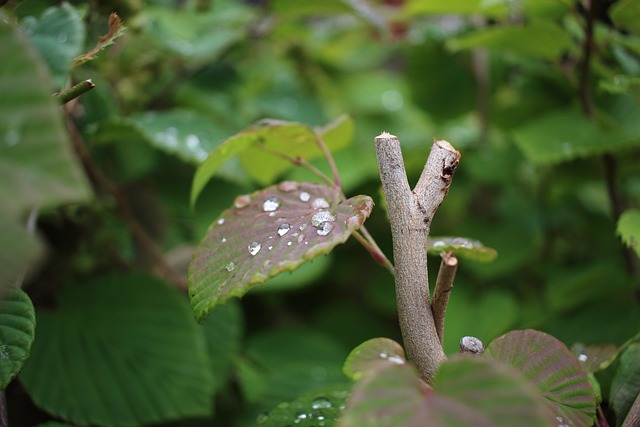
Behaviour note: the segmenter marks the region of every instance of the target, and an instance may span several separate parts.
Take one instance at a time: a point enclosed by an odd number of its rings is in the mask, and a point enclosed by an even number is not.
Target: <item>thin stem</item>
[[[67,126],[71,135],[75,149],[87,172],[96,185],[102,188],[114,198],[117,209],[121,217],[129,231],[146,253],[150,255],[162,274],[164,274],[166,280],[170,281],[173,285],[182,290],[187,290],[187,283],[185,279],[177,270],[167,263],[162,254],[135,216],[125,197],[117,185],[110,180],[97,168],[85,146],[81,136],[71,119],[67,117]]]
[[[427,263],[427,240],[431,221],[438,207],[442,202],[451,183],[452,176],[457,166],[460,155],[450,144],[444,141],[435,142],[418,183],[412,193],[408,182],[399,141],[396,136],[385,132],[375,138],[375,145],[383,191],[386,197],[393,241],[396,293],[400,326],[408,358],[414,363],[422,379],[428,383],[432,383],[434,375],[439,365],[446,357],[437,334],[430,304]]]
[[[441,263],[434,289],[433,300],[431,306],[433,312],[436,330],[441,344],[443,345],[444,327],[446,311],[451,291],[453,287],[455,277],[458,265],[458,261],[453,252],[446,252],[441,254]]]
[[[287,161],[296,166],[301,166],[305,168],[318,177],[326,183],[331,186],[336,186],[336,184],[320,170],[306,161],[306,160],[301,157],[294,158],[288,155],[265,146],[266,145],[259,145],[262,150],[280,158]]]
[[[330,167],[336,187],[342,188],[341,181],[339,175],[338,170],[333,157],[330,151],[324,142],[320,137],[316,137],[316,142],[322,151]]]
[[[393,265],[388,258],[380,248],[375,240],[368,231],[364,225],[362,225],[359,230],[366,239],[369,244],[375,249],[376,253],[380,258],[375,258],[380,264],[380,260],[384,261],[381,264],[385,266],[393,275],[394,273],[394,269]]]
[[[95,87],[95,84],[89,79],[77,84],[70,88],[58,93],[54,94],[54,97],[58,99],[61,104],[65,104],[89,91]]]
[[[358,231],[356,231],[351,234],[358,242],[364,246],[378,264],[382,265],[390,271],[393,276],[394,273],[394,267],[388,259],[377,247],[377,245],[374,245]]]

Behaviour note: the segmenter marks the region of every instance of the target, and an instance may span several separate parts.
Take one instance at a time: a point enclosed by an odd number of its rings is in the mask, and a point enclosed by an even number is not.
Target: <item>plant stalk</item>
[[[458,264],[458,260],[453,252],[445,252],[440,255],[442,259],[434,288],[434,293],[431,307],[433,312],[436,329],[440,343],[443,344],[444,330],[444,325],[447,306],[457,270]]]
[[[55,99],[56,97],[61,104],[65,104],[89,91],[95,87],[95,84],[89,79],[81,82],[77,84],[72,87],[54,95]]]
[[[399,139],[395,136],[385,132],[375,138],[375,145],[383,191],[386,197],[393,241],[396,293],[400,326],[408,359],[414,363],[422,379],[431,384],[439,364],[446,358],[437,333],[430,303],[427,262],[427,240],[433,216],[447,194],[453,174],[459,162],[460,155],[447,141],[435,141],[421,176],[414,190],[410,189],[406,174]]]

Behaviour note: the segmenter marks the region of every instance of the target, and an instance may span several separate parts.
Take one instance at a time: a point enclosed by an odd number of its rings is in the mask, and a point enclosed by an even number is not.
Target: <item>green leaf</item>
[[[134,274],[125,276],[106,276],[92,281],[65,287],[59,297],[55,311],[38,313],[38,331],[31,355],[20,375],[20,379],[30,396],[37,405],[57,417],[80,425],[137,425],[157,423],[184,417],[206,416],[211,414],[214,383],[210,371],[204,336],[192,317],[188,305],[181,294],[164,283],[145,275]]]
[[[343,371],[346,376],[354,380],[358,380],[369,373],[388,363],[402,364],[406,362],[403,348],[396,341],[386,338],[374,338],[363,343],[354,349],[347,358],[343,367]]]
[[[478,48],[528,55],[544,59],[552,60],[557,58],[571,49],[573,45],[570,35],[559,27],[551,23],[535,21],[524,26],[517,27],[503,26],[486,27],[472,32],[466,35],[449,40],[446,44],[447,48],[456,51]]]
[[[440,427],[463,426],[502,427],[549,426],[548,415],[531,387],[507,366],[484,358],[469,357],[450,359],[441,365],[436,375],[433,390],[419,379],[413,367],[408,364],[389,364],[367,376],[354,386],[340,421],[339,427],[365,426],[376,427],[404,427],[419,426]]]
[[[293,167],[291,163],[273,154],[274,151],[284,154],[294,159],[298,157],[310,159],[324,155],[316,143],[316,137],[329,137],[325,143],[330,150],[334,151],[343,147],[352,141],[350,136],[353,132],[353,125],[349,117],[343,116],[325,127],[315,131],[306,125],[300,123],[266,119],[260,121],[253,126],[225,140],[206,160],[197,170],[194,179],[191,195],[191,201],[193,205],[206,184],[218,171],[223,164],[235,155],[239,155],[240,162],[250,176],[258,182],[264,185],[272,183],[274,179],[285,171]]]
[[[528,159],[538,164],[554,164],[579,158],[599,155],[640,146],[640,138],[636,135],[619,130],[604,131],[582,114],[571,110],[557,110],[532,120],[514,131],[515,142]]]
[[[96,58],[98,53],[114,43],[116,39],[124,34],[125,27],[124,27],[120,18],[114,11],[109,15],[108,22],[108,33],[98,38],[98,42],[94,48],[88,52],[76,57],[73,62],[73,66],[76,67]]]
[[[621,215],[618,221],[616,233],[620,236],[625,244],[626,245],[634,250],[637,256],[640,257],[640,210],[634,209],[629,209]]]
[[[0,105],[0,182],[9,183],[0,189],[0,205],[4,206],[10,214],[17,215],[30,208],[60,204],[64,202],[83,201],[89,197],[89,188],[69,144],[62,118],[60,108],[51,96],[49,77],[45,68],[35,50],[21,33],[0,19],[0,44],[3,48],[3,59],[0,63],[0,91],[2,98]]]
[[[0,296],[2,295],[2,291],[8,284],[14,284],[19,277],[24,274],[30,266],[39,259],[43,252],[43,247],[42,243],[38,237],[28,232],[25,225],[21,224],[8,213],[3,206],[0,209]]]
[[[464,0],[408,0],[405,7],[407,15],[426,14],[480,14],[495,17],[503,16],[508,13],[508,2],[504,1]]]
[[[285,181],[249,195],[239,196],[231,209],[226,210],[213,224],[195,252],[188,271],[191,302],[196,318],[201,322],[212,308],[232,297],[242,297],[252,286],[262,283],[281,272],[294,270],[304,262],[332,250],[337,245],[346,241],[352,232],[362,225],[372,210],[373,202],[369,196],[357,196],[342,202],[340,190],[320,184]]]
[[[320,426],[329,427],[333,426],[335,422],[340,415],[341,409],[345,403],[349,391],[343,386],[336,386],[329,389],[317,391],[303,395],[290,402],[284,402],[279,404],[273,409],[267,413],[259,415],[256,420],[257,426],[270,427],[280,427],[288,425],[295,425],[301,427],[315,427]]]
[[[551,410],[558,422],[575,426],[591,426],[595,417],[595,401],[589,380],[580,365],[577,359],[564,344],[552,336],[535,330],[523,330],[510,332],[492,341],[485,351],[485,355],[510,365],[520,370],[524,377],[533,383],[541,393],[540,400]]]
[[[26,17],[22,22],[23,29],[37,47],[52,73],[54,87],[59,88],[63,86],[68,78],[73,59],[83,51],[85,36],[85,27],[81,15],[74,7],[67,3],[63,3],[59,6],[46,9],[38,19],[34,17]]]
[[[427,244],[429,254],[434,255],[438,255],[444,252],[452,252],[457,256],[471,260],[482,262],[490,262],[496,259],[498,253],[493,249],[485,246],[479,241],[461,237],[444,237],[439,236],[430,238]]]
[[[640,343],[633,343],[624,351],[620,357],[620,363],[611,384],[610,399],[609,399],[617,418],[619,427],[627,415],[635,400],[640,392]]]
[[[0,296],[0,390],[4,390],[12,379],[22,367],[29,355],[34,338],[34,333],[36,325],[35,312],[33,305],[27,294],[18,288],[13,287],[3,291]]]
[[[617,27],[634,32],[640,31],[640,0],[620,0],[620,1],[612,5],[609,11],[609,16]]]
[[[232,372],[231,368],[233,360],[239,354],[242,335],[243,333],[243,320],[241,308],[237,301],[228,301],[226,304],[218,308],[207,320],[204,324],[203,328],[209,355],[210,366],[216,391],[221,390],[231,376]]]

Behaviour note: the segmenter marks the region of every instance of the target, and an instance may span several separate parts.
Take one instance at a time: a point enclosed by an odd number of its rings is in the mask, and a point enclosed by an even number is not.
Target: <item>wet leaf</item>
[[[618,355],[618,347],[613,344],[603,344],[584,346],[586,345],[578,343],[572,346],[571,350],[576,356],[581,363],[582,368],[586,373],[591,373],[606,369],[615,360]]]
[[[342,148],[352,141],[350,137],[353,133],[353,124],[349,118],[344,116],[315,132],[311,127],[300,123],[269,119],[263,119],[251,127],[232,136],[226,140],[213,151],[196,172],[191,190],[191,203],[193,204],[208,181],[216,174],[223,164],[234,156],[238,155],[241,164],[250,176],[258,182],[264,185],[272,183],[276,177],[294,165],[271,152],[278,152],[284,154],[294,159],[300,157],[308,160],[324,155],[316,143],[316,137],[326,137],[326,145],[332,151]]]
[[[588,379],[577,359],[564,344],[552,336],[535,330],[523,330],[510,332],[492,341],[485,351],[485,355],[510,365],[516,368],[537,387],[541,394],[540,399],[553,413],[559,423],[574,426],[591,426],[595,416],[595,399]]]
[[[366,376],[354,386],[340,421],[339,427],[360,427],[364,425],[374,427],[408,427],[419,426],[442,427],[460,426],[501,427],[533,427],[550,426],[545,409],[532,388],[512,369],[495,361],[482,358],[452,358],[441,365],[435,377],[433,389],[419,379],[415,370],[410,364],[388,364]]]
[[[614,4],[613,4],[609,12],[609,15],[616,26],[631,31],[640,31],[640,0],[622,0]]]
[[[304,262],[322,254],[327,253],[337,245],[346,241],[351,233],[362,225],[372,210],[373,202],[369,196],[359,196],[343,201],[339,190],[322,184],[288,181],[251,194],[237,197],[232,208],[225,211],[212,225],[196,251],[189,267],[189,293],[196,318],[201,322],[214,307],[232,297],[241,297],[252,287],[283,271],[292,271]]]
[[[33,342],[36,323],[34,307],[28,295],[19,288],[13,287],[0,293],[0,390],[4,390],[12,379],[22,367],[29,356],[31,346]]]
[[[635,400],[640,392],[640,343],[633,343],[624,351],[620,357],[620,364],[611,383],[610,399],[610,403],[619,421],[618,425],[620,425],[622,420],[626,417]]]
[[[438,236],[434,237],[430,237],[428,243],[428,254],[437,255],[444,252],[452,252],[457,256],[476,261],[483,262],[490,262],[497,258],[497,253],[494,249],[484,246],[480,241],[461,237],[445,237]]]
[[[372,371],[382,366],[390,363],[397,364],[401,364],[405,363],[405,357],[403,348],[396,341],[386,338],[374,338],[363,343],[357,347],[350,353],[345,362],[343,369],[344,374],[351,379],[358,380]]]
[[[288,425],[295,425],[298,427],[315,427],[320,426],[329,427],[333,426],[335,422],[340,415],[341,409],[345,403],[349,391],[343,386],[337,386],[332,388],[314,392],[303,395],[290,402],[284,402],[279,404],[273,409],[267,413],[262,414],[257,417],[256,422],[257,426],[270,427],[280,427]]]
[[[629,209],[622,214],[619,219],[616,232],[627,246],[633,249],[637,256],[640,257],[640,210],[634,209]]]

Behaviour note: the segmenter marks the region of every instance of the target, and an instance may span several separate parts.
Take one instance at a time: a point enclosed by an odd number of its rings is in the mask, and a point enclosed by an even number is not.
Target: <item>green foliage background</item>
[[[568,345],[607,343],[619,345],[639,332],[639,315],[638,210],[629,210],[618,224],[620,213],[640,205],[640,39],[637,0],[602,1],[596,17],[588,83],[582,87],[586,17],[580,2],[565,0],[375,0],[365,1],[115,0],[104,2],[14,0],[0,8],[0,282],[2,289],[28,271],[22,286],[35,305],[37,327],[30,359],[6,391],[10,425],[31,425],[57,419],[80,425],[254,425],[258,416],[286,401],[349,389],[341,367],[350,350],[367,339],[384,335],[400,342],[392,277],[352,240],[290,274],[285,273],[220,308],[200,327],[191,319],[184,290],[171,289],[178,281],[159,266],[157,258],[130,230],[133,220],[183,281],[191,254],[213,220],[240,195],[265,186],[262,159],[241,162],[232,158],[204,188],[193,208],[189,202],[195,170],[221,142],[264,117],[321,126],[347,113],[355,125],[354,139],[334,153],[346,195],[370,194],[377,205],[366,225],[389,257],[392,243],[380,194],[373,138],[385,130],[400,137],[410,178],[417,180],[434,137],[450,141],[463,154],[452,187],[432,226],[432,235],[471,237],[498,251],[498,258],[489,264],[462,259],[446,320],[445,351],[455,354],[460,337],[473,334],[486,342],[511,329],[536,328],[552,334]],[[118,12],[128,30],[93,60],[72,68],[73,59],[95,47],[112,11]],[[97,87],[61,108],[50,94],[89,78]],[[276,179],[314,180],[305,170],[289,169]],[[25,232],[28,215],[37,215],[37,227]],[[605,400],[612,374],[601,377]],[[325,161],[313,160],[313,164],[330,174]],[[434,256],[430,275],[434,279],[439,259]]]

